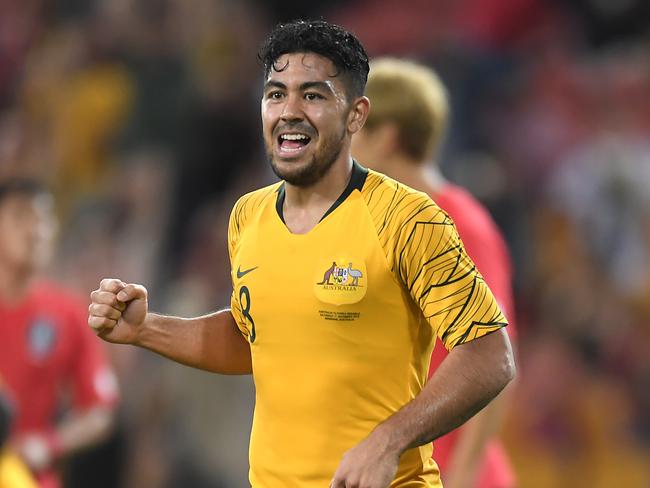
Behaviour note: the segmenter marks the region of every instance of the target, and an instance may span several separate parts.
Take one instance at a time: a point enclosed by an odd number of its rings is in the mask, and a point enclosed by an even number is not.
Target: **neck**
[[[446,181],[435,163],[427,161],[417,161],[405,156],[399,155],[391,155],[390,162],[377,169],[388,176],[416,190],[426,193],[431,196],[433,196],[440,192],[441,188],[445,185]]]
[[[321,179],[309,187],[297,187],[285,181],[285,208],[306,208],[322,202],[328,202],[333,203],[345,189],[349,181],[352,169],[352,159],[349,155],[347,158],[341,158],[335,162]]]
[[[10,266],[2,265],[0,268],[0,299],[7,303],[16,303],[23,299],[27,294],[34,280],[33,273],[27,270],[20,270]]]
[[[344,191],[350,180],[352,169],[352,159],[348,151],[342,151],[344,156],[339,157],[324,176],[314,184],[308,187],[299,187],[285,182],[285,197],[283,213],[286,225],[293,234],[304,234],[313,228]]]

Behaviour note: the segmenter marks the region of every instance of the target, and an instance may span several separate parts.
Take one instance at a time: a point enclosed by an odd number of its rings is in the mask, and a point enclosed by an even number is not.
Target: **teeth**
[[[305,140],[309,137],[303,134],[284,134],[280,137],[285,140]]]

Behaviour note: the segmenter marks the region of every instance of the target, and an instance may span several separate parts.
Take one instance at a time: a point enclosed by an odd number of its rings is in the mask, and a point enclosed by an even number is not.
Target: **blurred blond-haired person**
[[[451,183],[444,178],[436,161],[436,155],[447,128],[449,106],[446,88],[432,69],[408,60],[380,57],[372,62],[366,89],[372,108],[364,128],[352,138],[352,152],[354,157],[370,168],[383,173],[417,190],[427,193],[454,221],[464,246],[494,294],[509,322],[509,336],[514,337],[514,312],[510,258],[504,239],[485,207],[463,188]],[[503,394],[462,427],[434,441],[434,458],[440,468],[445,488],[511,488],[515,486],[514,475],[506,454],[496,437],[500,419],[508,396]],[[438,339],[432,355],[429,377],[448,354]]]

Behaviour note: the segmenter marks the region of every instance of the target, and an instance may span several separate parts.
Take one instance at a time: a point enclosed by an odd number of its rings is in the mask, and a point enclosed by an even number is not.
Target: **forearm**
[[[65,456],[90,447],[98,443],[107,438],[114,426],[114,413],[112,408],[99,406],[80,413],[75,413],[63,421],[55,428],[56,446],[59,455]]]
[[[239,331],[230,310],[224,310],[204,316],[188,319],[165,316],[149,313],[139,332],[135,344],[150,350],[179,363],[189,366],[213,372],[225,374],[250,374],[252,370],[249,344]]]
[[[416,398],[376,428],[387,437],[390,448],[400,452],[425,444],[449,432],[462,424],[488,404],[508,383],[514,376],[515,368],[511,347],[505,331],[501,330],[454,348],[431,378],[422,391]]]
[[[105,407],[96,407],[86,411],[74,413],[51,430],[30,432],[19,436],[12,441],[12,447],[33,472],[38,473],[49,468],[59,459],[89,447],[103,440],[110,432],[113,426],[113,414],[112,409]]]

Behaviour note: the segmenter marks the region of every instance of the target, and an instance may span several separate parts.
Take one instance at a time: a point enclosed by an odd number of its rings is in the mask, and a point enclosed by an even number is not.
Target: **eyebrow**
[[[305,91],[311,89],[317,89],[333,93],[333,91],[329,83],[322,81],[310,81],[301,83],[299,86],[300,91]],[[283,83],[275,80],[270,80],[265,83],[264,89],[265,91],[271,88],[277,88],[286,90],[287,86]]]

